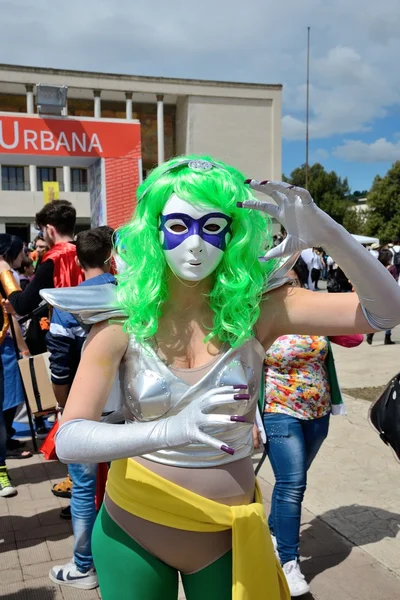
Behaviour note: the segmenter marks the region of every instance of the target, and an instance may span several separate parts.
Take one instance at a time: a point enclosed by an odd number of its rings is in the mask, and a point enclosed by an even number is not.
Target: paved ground
[[[311,470],[308,489],[304,504],[301,544],[303,570],[311,584],[312,594],[304,596],[304,600],[400,600],[400,466],[367,423],[368,402],[348,398],[348,416],[332,418],[330,435]],[[90,600],[100,598],[97,591],[82,592],[54,586],[46,575],[52,565],[70,560],[72,545],[70,525],[59,519],[59,510],[67,502],[54,498],[50,492],[51,484],[64,476],[65,467],[55,462],[47,463],[37,456],[25,461],[9,461],[10,472],[19,490],[18,496],[7,500],[0,498],[0,597],[9,600]],[[385,347],[380,343],[381,334],[372,348],[364,344],[358,349],[336,351],[338,371],[344,388],[384,384],[398,369],[399,346]],[[269,466],[266,462],[259,475],[267,510],[273,482]]]

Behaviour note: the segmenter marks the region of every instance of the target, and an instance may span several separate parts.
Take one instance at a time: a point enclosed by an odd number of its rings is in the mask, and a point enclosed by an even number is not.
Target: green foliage
[[[366,220],[367,216],[366,212],[358,211],[357,212],[356,207],[353,207],[345,213],[343,220],[343,226],[351,233],[361,235],[366,235]]]
[[[353,213],[352,207],[354,206],[350,199],[350,190],[347,178],[342,179],[333,171],[327,172],[321,164],[317,163],[309,167],[309,182],[308,187],[309,191],[317,205],[339,223],[343,225],[345,220],[351,223],[351,218],[346,216],[349,210]],[[305,187],[305,181],[306,177],[305,170],[305,164],[292,171],[289,178],[283,179],[294,185],[301,187]]]
[[[365,228],[366,234],[379,238],[382,244],[390,242],[397,238],[400,238],[400,161],[396,161],[392,166],[384,177],[376,176],[373,183],[371,190],[367,197],[368,210]]]

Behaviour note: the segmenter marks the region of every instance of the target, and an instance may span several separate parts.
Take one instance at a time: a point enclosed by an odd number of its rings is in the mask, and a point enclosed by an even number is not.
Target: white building
[[[174,155],[192,153],[205,153],[225,161],[239,168],[248,177],[279,180],[281,176],[281,120],[282,86],[148,77],[16,66],[0,64],[0,112],[36,113],[35,84],[64,85],[68,87],[68,115],[103,118],[139,119],[141,126],[143,173]],[[87,170],[81,167],[66,166],[10,164],[8,160],[1,168],[0,193],[0,232],[15,233],[28,241],[35,233],[32,227],[34,215],[43,205],[42,181],[59,181],[61,197],[72,201],[77,209],[79,228],[87,228],[90,216]]]

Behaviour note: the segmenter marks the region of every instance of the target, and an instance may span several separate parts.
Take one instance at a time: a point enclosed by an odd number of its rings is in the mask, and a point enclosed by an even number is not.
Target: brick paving
[[[62,521],[59,516],[61,508],[69,502],[55,497],[50,492],[51,484],[62,479],[66,471],[65,466],[55,462],[47,462],[37,455],[24,461],[9,461],[10,472],[19,492],[17,497],[6,499],[0,498],[0,597],[9,600],[93,600],[100,598],[98,590],[84,591],[56,586],[48,578],[48,571],[55,563],[62,564],[70,560],[72,547],[71,523]],[[375,558],[353,544],[318,517],[305,509],[303,515],[301,546],[303,570],[312,586],[312,594],[304,596],[304,600],[400,600],[400,579]],[[260,480],[267,511],[272,487],[262,476]],[[179,598],[183,600],[185,596],[181,590]]]
[[[330,434],[311,469],[302,517],[301,546],[302,569],[311,585],[312,594],[301,597],[305,600],[400,600],[400,467],[367,423],[368,402],[347,398],[348,416],[332,418]],[[11,476],[18,489],[18,496],[8,499],[0,498],[0,597],[9,600],[93,600],[100,598],[98,590],[84,591],[56,586],[48,578],[49,569],[55,564],[62,564],[70,560],[72,552],[71,523],[60,520],[59,512],[69,501],[56,498],[50,493],[51,485],[65,477],[66,467],[56,462],[46,462],[38,454],[30,459],[8,461]],[[398,347],[384,347],[379,334],[373,348],[364,345],[354,350],[338,349],[335,353],[340,380],[346,388],[385,383],[398,367]],[[273,480],[269,466],[266,462],[260,473],[260,483],[268,512]],[[400,327],[394,333],[394,339],[400,339]],[[260,594],[260,600],[268,600],[268,594]],[[179,600],[184,600],[184,593],[180,591]]]

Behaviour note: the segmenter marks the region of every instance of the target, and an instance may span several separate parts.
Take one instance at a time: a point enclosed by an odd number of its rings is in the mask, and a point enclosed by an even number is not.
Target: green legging
[[[160,600],[178,600],[178,571],[153,556],[145,550],[121,529],[110,517],[103,506],[97,518],[92,537],[92,549],[94,561],[98,576],[102,600]],[[204,569],[191,575],[182,575],[182,580],[187,600],[232,600],[232,551],[228,553]]]

